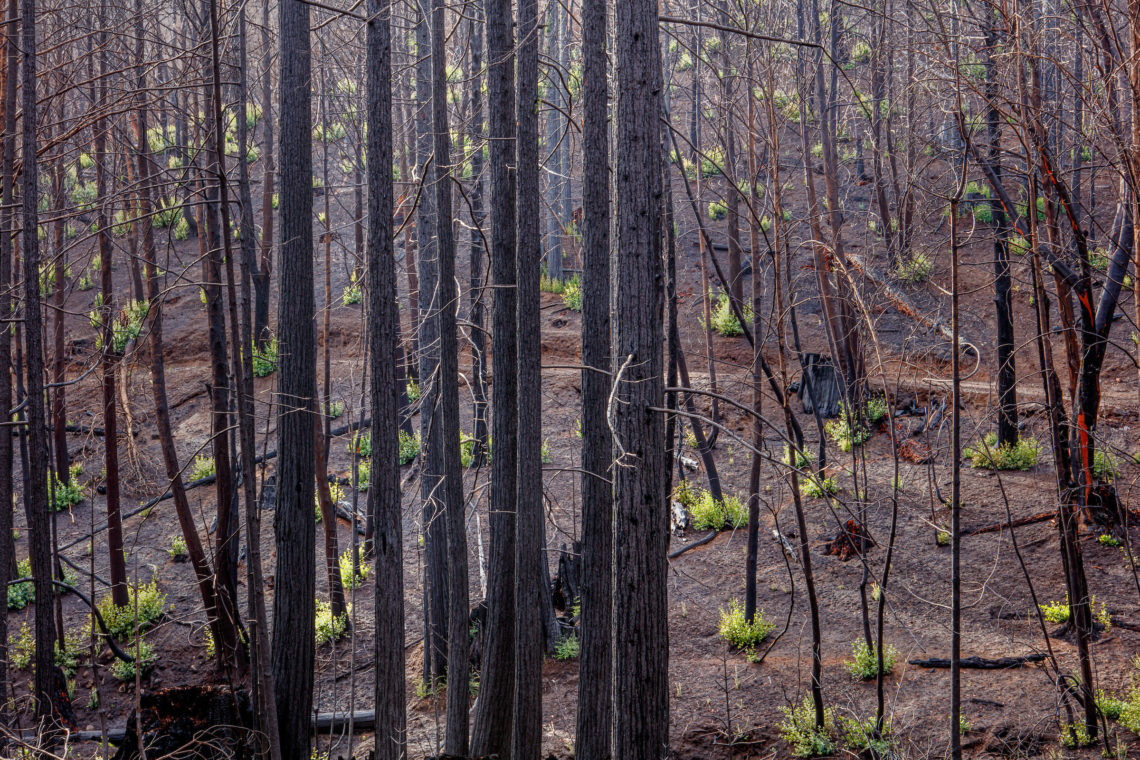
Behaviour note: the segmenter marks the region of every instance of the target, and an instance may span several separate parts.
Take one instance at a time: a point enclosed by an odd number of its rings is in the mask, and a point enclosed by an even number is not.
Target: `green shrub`
[[[840,728],[841,740],[846,749],[862,757],[875,758],[891,758],[897,756],[898,744],[892,732],[890,716],[884,718],[882,730],[878,732],[875,718],[871,717],[863,720],[845,717],[840,718]]]
[[[561,296],[564,305],[569,309],[576,312],[581,312],[582,308],[582,291],[579,277],[576,275],[566,283]]]
[[[852,53],[852,60],[858,63],[864,63],[870,60],[871,52],[870,45],[863,41],[855,43]]]
[[[29,667],[34,657],[35,647],[35,639],[33,633],[26,623],[22,623],[18,634],[9,643],[8,653],[9,657],[9,664],[16,670],[22,670]]]
[[[743,330],[732,308],[728,293],[721,292],[715,299],[711,315],[712,329],[724,337],[735,337],[743,334]],[[751,304],[745,301],[741,306],[744,318],[747,322],[751,322],[753,318]],[[710,290],[710,299],[714,299]]]
[[[780,734],[789,744],[793,755],[799,757],[816,757],[829,755],[836,751],[835,736],[835,708],[824,708],[824,725],[818,729],[815,724],[815,708],[810,694],[805,696],[802,702],[797,706],[780,708],[784,716],[779,727]]]
[[[184,537],[180,535],[171,536],[171,545],[167,552],[172,559],[179,560],[184,559],[188,553],[188,548]]]
[[[867,421],[871,424],[877,424],[886,419],[889,413],[889,409],[885,398],[879,397],[875,397],[868,400],[865,405],[865,412]]]
[[[687,508],[691,512],[694,528],[702,529],[722,530],[726,527],[739,528],[747,523],[747,509],[741,499],[731,495],[718,502],[708,490],[702,489]]]
[[[171,198],[160,201],[160,205],[155,210],[152,217],[152,225],[157,228],[167,228],[176,225],[181,221],[183,212],[182,207],[175,199]]]
[[[419,400],[421,396],[421,390],[419,384],[413,380],[409,379],[406,383],[406,394],[409,404]]]
[[[343,415],[345,409],[345,405],[343,401],[333,401],[326,405],[325,408],[326,415],[331,419],[336,419]]]
[[[333,617],[330,603],[317,599],[316,603],[315,616],[315,637],[317,646],[321,646],[341,638],[347,630],[347,614]]]
[[[135,610],[137,602],[138,630],[142,631],[152,627],[161,619],[167,610],[166,606],[167,596],[158,589],[155,580],[148,584],[128,588],[128,604],[122,607],[116,606],[110,596],[104,597],[97,605],[110,634],[117,638],[126,638],[135,632]]]
[[[260,378],[265,377],[277,371],[278,365],[278,347],[277,338],[274,336],[264,343],[264,347],[259,349],[255,342],[252,348],[252,361],[254,376]]]
[[[1118,478],[1120,474],[1120,464],[1118,458],[1110,452],[1098,449],[1094,451],[1094,459],[1092,469],[1094,477],[1106,481],[1112,481]]]
[[[399,465],[405,465],[411,463],[419,455],[421,448],[421,442],[419,433],[409,435],[401,430],[398,435],[399,437],[398,449]]]
[[[812,476],[803,476],[800,480],[800,489],[801,495],[811,498],[822,498],[828,495],[833,495],[837,493],[839,489],[837,481],[834,477],[825,477],[821,478],[817,475]]]
[[[357,274],[355,270],[350,273],[350,284],[344,288],[342,299],[344,306],[358,304],[362,301],[362,289],[360,284],[357,280]]]
[[[717,221],[725,218],[727,214],[727,207],[724,202],[719,200],[708,203],[708,215],[712,220]]]
[[[719,636],[735,648],[754,655],[756,647],[764,641],[775,626],[766,620],[762,611],[758,610],[752,620],[746,620],[744,606],[736,599],[732,599],[728,610],[720,609]]]
[[[844,665],[854,680],[868,680],[876,677],[879,671],[878,664],[878,651],[873,647],[868,647],[863,640],[852,644],[853,659],[846,661]],[[897,660],[898,653],[894,646],[887,644],[883,653],[883,675],[890,674]]]
[[[125,662],[116,658],[110,668],[113,677],[122,682],[129,682],[134,680],[138,671],[144,676],[157,659],[153,646],[144,639],[140,638],[137,643],[132,641],[124,650],[135,658],[135,662]]]
[[[370,458],[372,453],[371,436],[370,431],[360,431],[355,433],[347,445],[347,450],[351,453],[355,453],[358,457],[365,458]]]
[[[21,610],[35,600],[34,586],[31,580],[7,586],[7,609],[12,610]],[[17,578],[32,577],[30,558],[17,562]]]
[[[199,480],[216,474],[216,464],[214,458],[208,455],[196,455],[191,472],[191,481]]]
[[[898,279],[909,284],[919,284],[929,278],[932,270],[932,265],[928,257],[920,252],[915,252],[896,265],[895,274]]]
[[[1119,547],[1121,543],[1120,540],[1109,534],[1101,534],[1098,538],[1098,542],[1103,545],[1113,547]]]
[[[172,229],[172,233],[175,240],[184,241],[188,239],[190,229],[188,221],[184,216],[179,216]]]
[[[84,490],[77,477],[82,473],[82,466],[79,462],[71,464],[69,470],[67,483],[61,482],[57,477],[52,491],[55,509],[58,511],[67,509],[81,502],[84,497]]]
[[[1097,690],[1095,697],[1095,703],[1099,713],[1109,720],[1119,720],[1127,706],[1127,701],[1119,697],[1108,693],[1103,690]]]
[[[353,574],[353,556],[351,548],[345,550],[338,559],[341,581],[345,589],[356,589],[369,577],[371,570],[370,564],[366,561],[363,546],[358,546],[356,561],[357,567],[357,572]]]
[[[702,177],[706,178],[720,175],[725,162],[725,157],[724,150],[718,146],[713,146],[705,151],[700,160]]]
[[[1034,438],[1020,438],[1015,444],[998,446],[997,433],[990,432],[985,435],[980,443],[972,447],[966,447],[963,451],[964,456],[971,460],[971,467],[1003,470],[1029,470],[1035,466],[1042,450],[1040,443]]]
[[[1062,602],[1047,602],[1039,606],[1045,619],[1050,623],[1059,624],[1067,622],[1070,617],[1070,610],[1068,601],[1066,596],[1066,600]]]
[[[848,412],[842,403],[840,409],[840,415],[837,419],[828,421],[825,425],[825,432],[833,439],[842,452],[850,452],[854,446],[860,445],[870,439],[871,433],[853,414]]]
[[[561,638],[556,644],[555,657],[559,660],[563,660],[577,659],[580,653],[580,643],[576,633],[571,633]]]
[[[804,469],[808,468],[813,460],[813,455],[806,448],[802,451],[796,449],[789,444],[785,444],[783,450],[783,456],[782,460],[785,465],[793,466],[797,469]],[[794,465],[793,462],[793,452],[794,454]]]

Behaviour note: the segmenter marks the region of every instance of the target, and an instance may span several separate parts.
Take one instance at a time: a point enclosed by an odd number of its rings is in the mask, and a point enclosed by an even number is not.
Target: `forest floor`
[[[773,529],[795,533],[789,486],[781,468],[765,463],[762,473],[758,600],[774,629],[761,665],[728,648],[718,635],[719,615],[744,592],[744,531],[729,531],[669,562],[671,722],[674,754],[679,759],[787,756],[790,750],[779,734],[782,708],[801,702],[809,685],[811,634],[802,574],[771,538]],[[936,455],[933,464],[899,463],[896,548],[888,584],[884,639],[898,650],[898,663],[884,684],[893,731],[907,757],[944,756],[948,742],[949,670],[910,666],[909,660],[949,656],[950,551],[935,540],[950,516],[937,495],[950,495],[950,421],[944,420],[924,438]],[[882,431],[847,456],[831,447],[829,470],[841,488],[836,500],[805,499],[820,604],[825,698],[842,715],[862,720],[875,715],[875,682],[853,681],[845,666],[863,632],[860,598],[864,564],[823,555],[822,546],[855,509],[851,471],[869,484],[865,522],[876,543],[867,556],[872,580],[879,581],[892,520],[894,464],[889,436]],[[1045,653],[1026,574],[1040,603],[1065,599],[1056,526],[1048,521],[963,538],[963,655],[991,658]],[[167,551],[179,528],[170,501],[125,521],[130,574],[143,584],[155,578],[171,610],[149,638],[160,657],[142,684],[147,689],[215,681],[217,676],[205,648],[204,615],[190,565],[172,561]],[[964,745],[977,756],[1029,756],[1058,751],[1058,692],[1044,663],[1002,671],[963,670]],[[1019,376],[1024,432],[1043,442],[1042,455],[1033,470],[1014,472],[962,469],[962,525],[969,528],[1038,513],[1054,506],[1056,488],[1041,404],[1027,269],[1017,260],[1014,271]],[[193,275],[177,283],[171,274],[165,312],[168,390],[179,457],[188,462],[209,443],[207,320]],[[885,387],[899,406],[913,398],[920,407],[949,399],[947,341],[865,288],[879,344],[867,351],[873,391]],[[579,370],[551,367],[543,371],[543,435],[551,452],[546,474],[548,560],[554,570],[558,551],[579,536]],[[1096,532],[1086,532],[1082,542],[1091,591],[1115,620],[1092,647],[1098,687],[1113,692],[1127,687],[1140,641],[1140,586],[1123,550],[1098,543]],[[971,444],[993,427],[992,292],[988,230],[977,229],[963,251],[963,334],[983,351],[979,366],[966,382],[962,442]],[[423,628],[418,480],[404,491],[410,756],[432,755],[442,734],[443,703],[416,693],[421,678]],[[317,708],[321,711],[371,707],[372,580],[353,592],[351,637],[318,650]],[[145,347],[123,367],[130,418],[122,427],[124,510],[153,498],[166,488],[154,423]],[[346,406],[335,426],[360,417],[364,323],[360,307],[337,305],[353,264],[348,226],[332,252],[330,330],[331,396]],[[1100,436],[1122,463],[1117,485],[1121,500],[1131,505],[1140,469],[1128,456],[1140,448],[1134,364],[1121,348],[1112,348],[1106,368]],[[695,387],[709,388],[694,227],[678,185],[678,257],[682,337]],[[559,759],[573,755],[577,663],[548,658],[544,667],[544,750]],[[105,502],[92,485],[84,501],[58,516],[58,537],[68,559],[107,578],[106,536],[85,537],[105,520]],[[105,653],[98,669],[98,708],[89,699],[97,680],[89,666],[79,668],[73,700],[81,728],[122,725],[133,705],[134,688],[111,679]],[[579,364],[580,318],[555,295],[543,294],[542,327],[543,365]],[[487,530],[486,469],[467,472],[469,515],[472,602],[482,599]],[[937,286],[948,282],[945,237],[935,209],[923,223],[934,271],[926,284],[903,288],[929,317],[949,313]],[[791,270],[804,349],[826,353],[809,254],[797,249]],[[743,337],[713,339],[718,391],[737,398],[750,399],[751,350]],[[66,296],[70,375],[78,378],[93,360],[93,336],[86,317],[95,293],[76,290]],[[750,455],[725,432],[717,443],[716,462],[727,493],[746,496]],[[68,389],[69,420],[80,425],[101,426],[97,373]],[[95,481],[102,468],[102,440],[90,434],[71,436],[71,457],[84,465],[83,481]],[[272,376],[256,381],[259,446],[275,447]],[[190,490],[202,537],[212,543],[213,487]],[[1049,626],[1050,644],[1064,672],[1076,672],[1076,644]],[[168,270],[196,272],[197,241],[175,243]],[[274,562],[272,514],[266,513],[262,540],[270,611]],[[65,624],[72,636],[85,626],[86,608],[68,595],[62,600]],[[347,436],[331,442],[331,472],[351,476]],[[723,423],[745,439],[751,438],[751,420],[721,405]],[[868,253],[879,245],[858,222],[850,224],[850,246]],[[767,279],[764,292],[767,358],[777,360]],[[12,638],[31,618],[32,607],[7,613]],[[17,557],[28,556],[26,523],[17,509]],[[766,446],[777,460],[784,445],[777,428],[765,429]],[[795,410],[814,451],[817,436],[813,417]],[[115,276],[120,294],[130,287],[124,255]],[[337,527],[342,552],[352,543],[352,530],[343,519]],[[349,739],[341,736],[329,748],[333,757],[349,754]],[[673,550],[704,535],[692,530],[671,540]],[[16,673],[17,697],[26,697],[30,673]],[[327,598],[327,580],[318,557],[318,597]],[[1065,372],[1061,339],[1054,335],[1058,369]],[[318,265],[318,303],[324,303],[323,263]],[[86,264],[86,252],[72,255],[76,275]],[[356,736],[356,753],[366,752],[372,739]],[[469,396],[464,391],[465,431],[470,432]],[[1140,747],[1136,737],[1122,731],[1124,743]],[[778,420],[770,395],[764,412]],[[1124,345],[1130,326],[1113,333]],[[909,428],[922,417],[901,418]],[[1121,307],[1131,313],[1131,293]]]

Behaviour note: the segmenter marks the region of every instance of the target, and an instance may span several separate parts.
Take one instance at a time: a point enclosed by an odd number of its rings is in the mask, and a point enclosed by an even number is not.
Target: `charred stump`
[[[854,519],[848,519],[835,538],[824,545],[824,554],[838,556],[841,561],[845,561],[855,556],[859,556],[865,548],[869,548],[875,544],[864,527]]]
[[[258,755],[251,706],[248,694],[242,689],[234,690],[221,686],[193,686],[165,689],[141,695],[139,712],[132,712],[127,722],[125,736],[113,760],[133,760],[141,757],[140,746],[145,747],[147,757],[160,757],[188,753],[202,760],[241,760]]]

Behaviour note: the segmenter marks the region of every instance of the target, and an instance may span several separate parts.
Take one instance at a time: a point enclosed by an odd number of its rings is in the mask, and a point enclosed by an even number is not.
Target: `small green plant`
[[[842,452],[850,452],[854,447],[867,441],[871,436],[870,431],[857,419],[855,414],[849,412],[841,402],[840,407],[840,414],[837,419],[828,421],[825,425],[825,432],[833,439]]]
[[[577,659],[580,653],[580,643],[576,633],[571,633],[561,638],[556,644],[555,651],[555,659],[564,660]]]
[[[69,469],[67,483],[61,482],[57,477],[52,491],[55,509],[59,511],[67,509],[81,502],[84,497],[84,489],[77,479],[82,472],[82,465],[78,462],[72,464]]]
[[[941,547],[949,546],[951,543],[952,537],[949,529],[944,526],[939,526],[936,535],[936,544]]]
[[[739,497],[729,495],[722,500],[718,500],[707,490],[701,489],[699,493],[685,505],[691,514],[694,527],[700,529],[722,530],[726,527],[739,528],[747,523],[747,509]]]
[[[1127,701],[1102,690],[1097,690],[1095,697],[1095,703],[1099,713],[1109,720],[1119,720],[1127,706]]]
[[[421,390],[419,385],[416,381],[409,379],[406,384],[406,394],[408,402],[412,403],[419,400],[421,396]]]
[[[357,279],[357,273],[354,269],[350,274],[350,283],[344,289],[342,299],[344,305],[352,305],[359,304],[362,299],[362,289],[360,284]]]
[[[895,270],[895,274],[898,279],[909,284],[919,284],[928,279],[932,270],[932,265],[929,259],[924,253],[914,252],[897,264]]]
[[[710,290],[709,298],[715,301],[712,309],[711,320],[712,329],[724,337],[735,337],[743,334],[743,330],[732,308],[729,295],[723,292],[714,298]],[[746,301],[741,308],[745,321],[750,323],[753,317],[751,305]]]
[[[805,449],[801,451],[785,443],[783,451],[783,463],[789,466],[793,466],[797,469],[807,469],[811,464],[813,457],[811,453]],[[794,465],[793,462],[793,451],[794,453]]]
[[[348,451],[355,454],[361,458],[369,458],[372,454],[371,435],[369,431],[361,431],[356,433],[347,445]]]
[[[576,274],[574,277],[567,281],[563,289],[561,296],[564,305],[569,309],[576,312],[581,312],[582,308],[582,293],[580,279]]]
[[[800,489],[801,495],[811,498],[823,498],[828,495],[835,495],[839,490],[837,481],[835,477],[803,476],[800,482]]]
[[[717,200],[709,203],[708,206],[708,215],[712,220],[717,221],[724,219],[727,214],[727,205],[722,201]]]
[[[144,639],[140,638],[137,642],[131,642],[126,648],[127,653],[135,657],[135,662],[127,662],[117,659],[113,662],[110,669],[113,677],[122,682],[129,682],[134,680],[137,672],[145,675],[153,665],[157,658],[154,647]]]
[[[110,596],[105,597],[99,602],[98,607],[110,633],[117,638],[126,638],[135,632],[135,616],[137,604],[138,630],[142,631],[152,627],[163,617],[167,610],[167,595],[159,590],[155,581],[148,584],[128,588],[128,603],[124,606],[116,606]]]
[[[891,721],[888,715],[880,731],[874,717],[861,720],[856,718],[842,717],[839,722],[842,743],[846,749],[863,757],[880,758],[891,758],[897,755],[897,742],[891,730]]]
[[[540,447],[540,459],[543,464],[548,464],[552,462],[552,457],[547,440],[544,439]]]
[[[765,619],[763,612],[758,610],[751,621],[746,619],[744,607],[737,599],[732,599],[727,610],[720,610],[719,636],[735,648],[747,652],[754,652],[756,647],[764,641],[775,626]]]
[[[345,405],[343,401],[333,401],[326,405],[325,408],[326,415],[331,419],[336,419],[343,415],[345,409]]]
[[[876,677],[879,671],[877,649],[869,647],[863,640],[852,644],[853,658],[845,662],[845,667],[851,675],[853,680],[868,680]],[[891,673],[897,660],[898,653],[894,646],[887,644],[883,652],[883,675]]]
[[[1109,534],[1101,534],[1098,538],[1098,542],[1102,545],[1112,547],[1119,547],[1121,544],[1120,540]]]
[[[23,670],[31,664],[35,650],[35,639],[33,633],[26,623],[21,623],[19,634],[12,639],[9,645],[9,662],[14,670]]]
[[[80,277],[77,284],[77,288],[81,291],[88,291],[95,287],[90,273],[84,272]]]
[[[1110,452],[1098,449],[1094,451],[1094,458],[1092,470],[1094,477],[1104,481],[1112,481],[1118,478],[1120,474],[1120,463],[1117,457]]]
[[[194,464],[193,464],[190,477],[192,481],[200,480],[204,478],[212,476],[216,474],[216,463],[212,456],[199,454],[195,456]]]
[[[184,537],[180,535],[171,536],[171,545],[167,552],[174,561],[184,561],[188,553],[188,548]]]
[[[7,610],[23,610],[27,605],[35,600],[34,586],[31,580],[7,586]],[[17,562],[17,578],[32,577],[30,558]]]
[[[971,461],[971,467],[1004,470],[1029,470],[1035,466],[1041,453],[1041,445],[1036,439],[1028,437],[1019,438],[1013,445],[998,445],[997,433],[991,432],[985,435],[980,443],[972,447],[965,447],[962,454]]]
[[[797,757],[818,757],[832,754],[836,748],[835,739],[836,729],[835,708],[824,708],[824,723],[822,727],[817,727],[815,721],[815,710],[812,698],[809,693],[798,706],[780,708],[784,715],[779,727],[780,734],[790,746],[793,755]]]
[[[354,589],[360,587],[368,577],[372,568],[365,558],[363,546],[358,546],[356,561],[356,573],[353,572],[353,554],[351,548],[347,549],[340,556],[338,560],[341,580],[345,589]]]
[[[879,397],[873,397],[866,402],[865,407],[865,413],[867,421],[873,425],[881,422],[886,419],[889,413],[889,408],[885,398]]]
[[[1085,724],[1078,721],[1073,723],[1062,722],[1059,740],[1062,746],[1068,748],[1076,748],[1089,746],[1091,742]]]
[[[341,638],[347,630],[347,614],[333,617],[331,604],[318,599],[315,606],[315,631],[316,645],[321,646]]]
[[[1070,617],[1070,610],[1067,598],[1064,602],[1056,601],[1052,601],[1039,605],[1044,618],[1049,622],[1055,624],[1059,624],[1067,622]]]
[[[421,447],[421,442],[419,433],[410,435],[401,430],[398,434],[399,439],[398,446],[398,456],[400,465],[405,465],[411,463],[419,455]]]
[[[277,371],[278,365],[278,347],[277,338],[274,336],[264,343],[263,347],[259,349],[255,342],[252,348],[252,361],[254,376],[260,378],[265,377]]]

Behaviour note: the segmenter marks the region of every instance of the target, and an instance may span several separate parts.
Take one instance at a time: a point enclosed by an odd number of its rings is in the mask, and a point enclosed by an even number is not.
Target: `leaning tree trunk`
[[[614,516],[613,648],[614,666],[613,756],[625,760],[655,760],[668,754],[669,732],[667,581],[668,514],[664,484],[662,346],[661,176],[660,163],[661,68],[658,41],[657,3],[652,0],[628,0],[616,4],[615,196],[622,200],[615,207],[618,256],[613,259],[615,288],[612,333],[616,391],[612,425],[618,466],[612,468]]]

